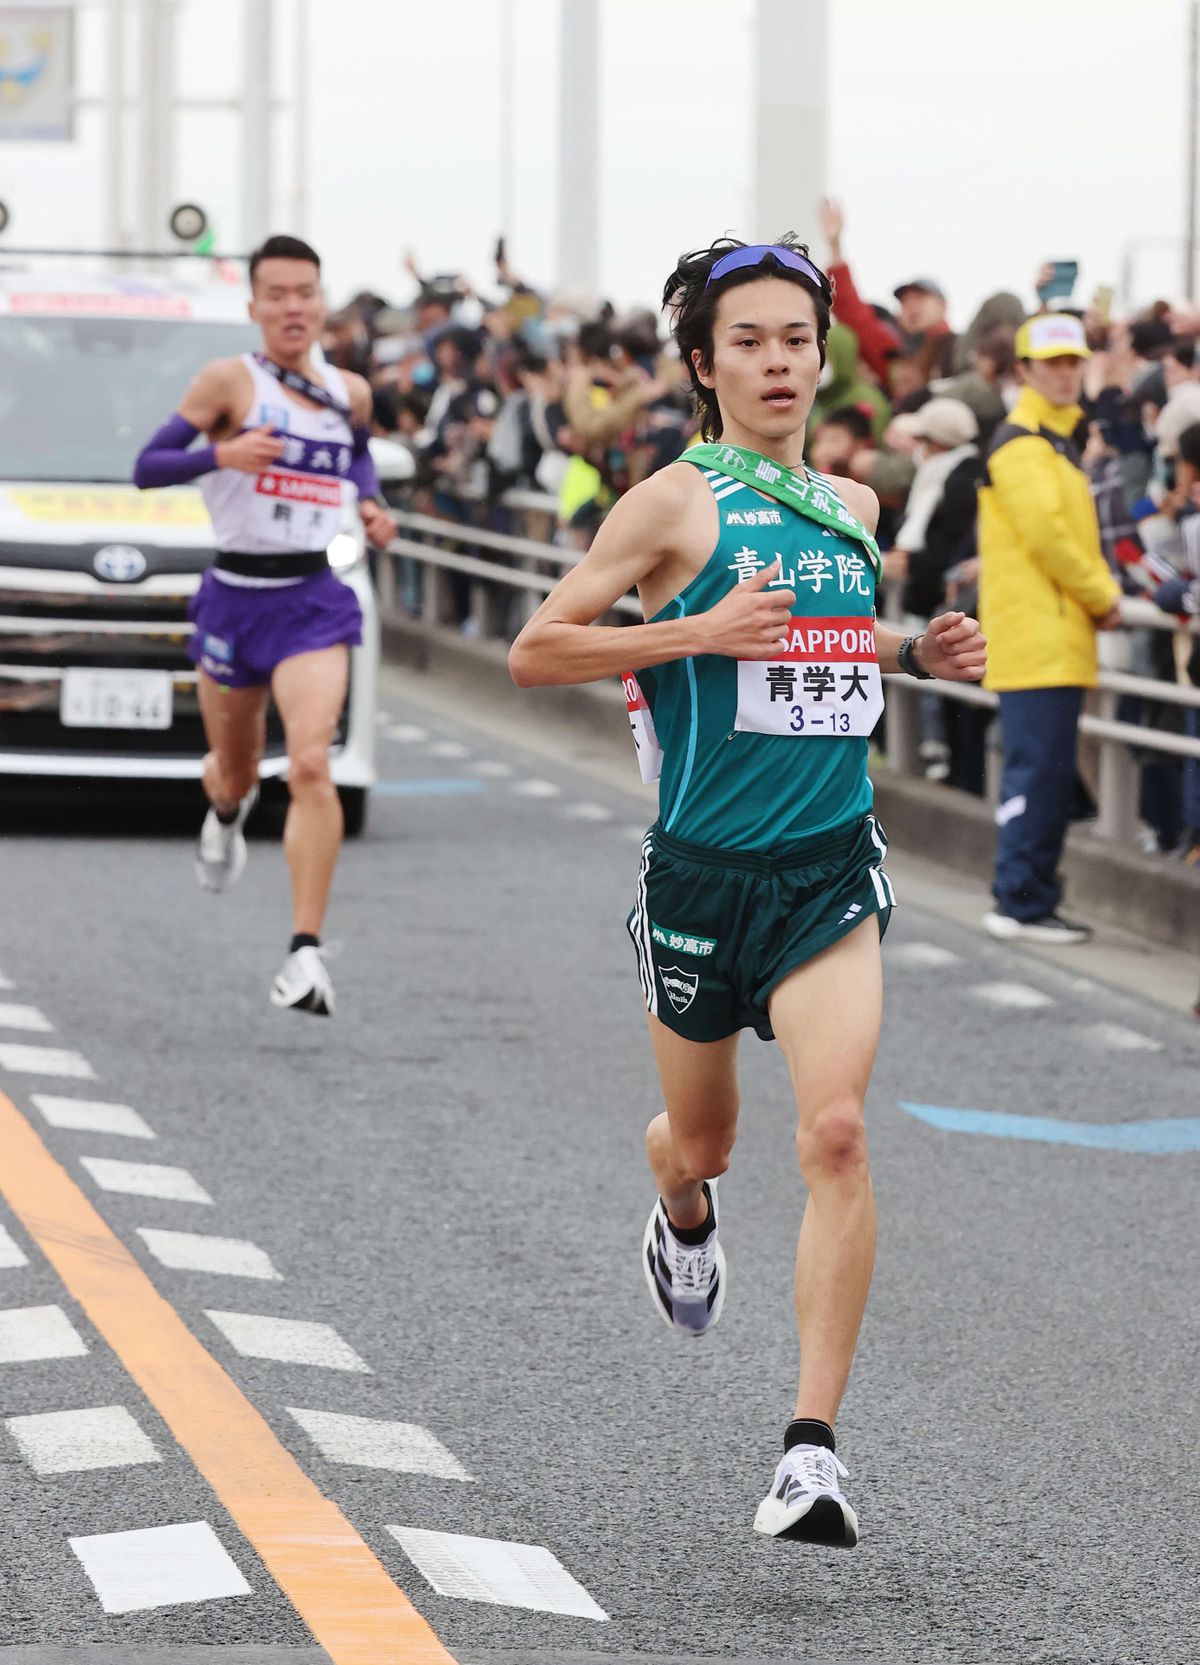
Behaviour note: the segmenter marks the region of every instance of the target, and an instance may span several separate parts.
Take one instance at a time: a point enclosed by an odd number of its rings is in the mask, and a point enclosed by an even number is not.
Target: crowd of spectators
[[[809,429],[808,455],[815,468],[865,481],[878,495],[886,582],[899,612],[922,620],[945,605],[974,608],[977,602],[976,492],[985,478],[988,445],[1016,403],[1023,382],[1013,343],[1025,317],[1050,308],[1073,311],[1082,321],[1089,350],[1076,449],[1088,474],[1106,560],[1125,595],[1147,596],[1184,622],[1200,613],[1200,309],[1160,303],[1132,317],[1113,316],[1111,291],[1100,289],[1084,307],[1055,290],[1051,267],[1034,279],[1038,300],[1004,289],[988,297],[962,331],[952,327],[948,298],[933,275],[907,276],[882,304],[861,297],[845,250],[845,215],[830,199],[817,210],[824,245],[811,251],[829,272],[836,292],[827,363]],[[660,315],[648,307],[620,311],[596,297],[538,290],[516,273],[501,239],[486,294],[461,274],[428,272],[407,258],[412,293],[398,304],[365,292],[330,317],[324,347],[332,362],[367,375],[375,391],[375,431],[402,441],[414,459],[409,501],[429,514],[507,526],[502,498],[516,488],[554,500],[559,541],[584,548],[617,495],[680,455],[696,431],[684,375]],[[1146,847],[1200,863],[1200,763],[1145,750],[1140,809]],[[986,711],[935,697],[923,701],[922,758],[928,776],[980,793],[984,790]],[[1200,637],[1144,628],[1113,634],[1101,643],[1102,664],[1138,675],[1200,684]],[[1125,700],[1119,718],[1199,734],[1198,713],[1178,705]]]

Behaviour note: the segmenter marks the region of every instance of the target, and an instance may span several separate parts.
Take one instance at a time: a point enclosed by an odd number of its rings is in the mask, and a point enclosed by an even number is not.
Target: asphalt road
[[[657,1095],[624,916],[633,893],[643,800],[446,716],[390,702],[369,831],[345,851],[328,934],[343,939],[332,1022],[274,1011],[265,995],[287,940],[285,869],[274,842],[256,838],[243,884],[227,899],[201,895],[189,869],[194,814],[78,798],[11,818],[0,851],[0,1004],[34,1006],[54,1032],[0,1026],[0,1042],[76,1051],[95,1080],[28,1071],[0,1049],[0,1088],[322,1495],[332,1500],[461,1665],[579,1665],[596,1660],[871,1665],[1193,1662],[1199,1655],[1195,1148],[1168,1154],[1013,1136],[1015,1121],[973,1132],[929,1124],[904,1104],[1100,1127],[1196,1117],[1200,1027],[1182,1014],[1080,975],[1077,963],[994,945],[956,916],[951,874],[945,910],[900,902],[889,937],[885,1032],[868,1111],[881,1223],[878,1271],[838,1438],[864,1535],[853,1555],[763,1541],[749,1527],[775,1463],[795,1377],[789,1274],[801,1204],[785,1072],[774,1048],[745,1038],[743,1132],[721,1195],[730,1292],[720,1327],[700,1345],[674,1341],[651,1311],[637,1261],[651,1196],[640,1140]],[[5,1311],[58,1306],[88,1351],[0,1364],[0,1657],[14,1665],[295,1665],[328,1659],[197,1466],[0,1195],[0,1220],[27,1264],[0,1266],[0,1354]],[[246,1589],[109,1612],[71,1541],[204,1522],[226,1574]],[[437,1593],[390,1527],[540,1546],[561,1564],[589,1618]],[[37,1473],[14,1418],[124,1407],[158,1460]],[[208,1311],[324,1323],[359,1362],[352,1369],[245,1356]],[[162,1265],[139,1230],[214,1234],[258,1247],[279,1277],[259,1279]],[[82,1157],[167,1164],[187,1171],[211,1205],[105,1190]],[[48,1124],[34,1094],[133,1106],[156,1142]],[[440,1473],[368,1466],[369,1428],[385,1421],[424,1430],[448,1456]],[[358,1418],[359,1460],[336,1461],[291,1412]]]

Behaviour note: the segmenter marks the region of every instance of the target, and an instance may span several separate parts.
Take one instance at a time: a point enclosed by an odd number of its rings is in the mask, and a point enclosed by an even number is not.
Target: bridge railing
[[[583,551],[560,542],[553,499],[534,492],[510,492],[493,511],[478,504],[463,505],[464,520],[397,510],[398,533],[377,570],[383,619],[420,619],[426,627],[484,640],[511,641],[560,577],[580,560]],[[1093,740],[1098,750],[1097,837],[1135,848],[1139,832],[1139,768],[1147,753],[1200,760],[1200,740],[1184,733],[1124,721],[1117,715],[1119,703],[1127,695],[1160,707],[1181,707],[1200,712],[1200,688],[1102,668],[1097,691],[1080,720],[1081,732]],[[889,769],[915,778],[925,772],[920,750],[920,699],[933,685],[939,697],[995,710],[997,695],[976,685],[944,682],[928,685],[904,676],[891,676],[884,750]],[[1122,631],[1142,627],[1183,635],[1185,627],[1148,601],[1126,598],[1122,604]],[[609,622],[640,621],[642,613],[635,595],[618,598],[608,616]],[[991,748],[987,771],[987,795],[995,802],[999,783],[998,754]],[[1186,629],[1192,636],[1200,634],[1195,619]],[[492,524],[475,524],[486,515]]]

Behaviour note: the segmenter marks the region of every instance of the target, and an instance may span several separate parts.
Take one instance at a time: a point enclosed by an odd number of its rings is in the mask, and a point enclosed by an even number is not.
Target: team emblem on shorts
[[[677,1013],[681,1014],[687,1010],[693,1002],[698,990],[699,976],[698,972],[688,972],[676,966],[659,967],[658,971],[668,998]]]

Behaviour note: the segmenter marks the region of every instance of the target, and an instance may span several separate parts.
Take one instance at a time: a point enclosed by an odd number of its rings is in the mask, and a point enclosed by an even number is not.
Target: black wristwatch
[[[915,654],[915,645],[918,638],[910,635],[902,641],[897,653],[897,660],[899,668],[902,672],[919,680],[933,680],[933,675],[920,667]]]

